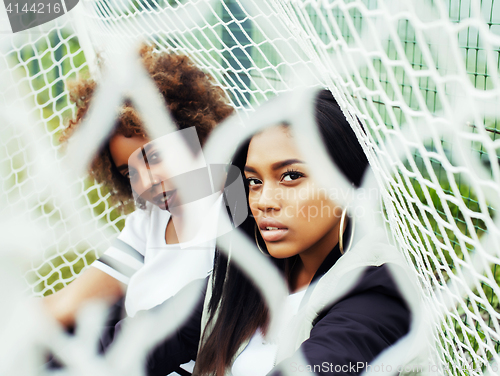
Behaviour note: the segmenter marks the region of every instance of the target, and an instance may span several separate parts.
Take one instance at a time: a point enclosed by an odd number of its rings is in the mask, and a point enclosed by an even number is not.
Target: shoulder
[[[355,286],[344,297],[332,305],[320,312],[314,324],[315,324],[323,317],[328,314],[332,314],[340,310],[347,311],[358,311],[362,314],[372,316],[376,312],[381,312],[390,311],[389,307],[396,308],[396,311],[409,318],[410,312],[393,278],[387,265],[383,264],[379,266],[368,266]]]
[[[125,220],[125,225],[122,231],[131,231],[143,226],[149,222],[151,218],[154,208],[148,203],[145,209],[137,209],[128,215]]]
[[[387,264],[383,264],[379,266],[371,266],[367,267],[359,281],[349,293],[346,298],[350,296],[355,296],[355,295],[368,293],[371,295],[379,294],[392,297],[402,301],[401,293],[400,293]]]
[[[326,361],[330,364],[336,365],[353,364],[357,362],[369,362],[386,348],[392,345],[405,335],[409,331],[411,316],[410,311],[398,290],[386,265],[375,267],[368,267],[357,285],[340,300],[323,310],[314,321],[309,338],[300,346],[310,365],[319,365]]]
[[[170,212],[164,211],[149,203],[147,203],[146,209],[138,209],[126,217],[125,226],[117,238],[131,246],[144,256],[148,239],[151,233],[155,234],[160,233],[158,229],[161,227],[164,230],[170,216]]]
[[[389,266],[384,265],[367,267],[359,281],[352,290],[341,299],[319,313],[313,323],[312,336],[314,331],[320,330],[328,332],[348,332],[355,333],[360,339],[364,336],[371,337],[381,345],[385,343],[385,347],[391,344],[408,332],[411,318],[411,313],[390,273]]]
[[[323,309],[316,317],[307,339],[303,341],[297,349],[304,357],[306,364],[298,364],[295,357],[284,358],[279,365],[286,367],[298,367],[309,368],[318,374],[340,374],[335,370],[340,366],[343,374],[351,373],[358,374],[362,369],[356,369],[356,365],[369,363],[385,349],[394,344],[409,331],[411,314],[394,281],[387,265],[367,267],[358,282],[340,299]]]
[[[147,235],[149,231],[151,219],[151,209],[146,207],[146,209],[136,209],[133,213],[129,214],[125,220],[125,225],[118,236],[118,241],[121,241],[128,245],[144,256],[146,249]]]

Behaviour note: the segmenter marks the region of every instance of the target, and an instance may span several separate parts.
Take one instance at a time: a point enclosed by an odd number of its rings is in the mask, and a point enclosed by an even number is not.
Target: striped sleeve
[[[98,259],[91,265],[102,271],[123,283],[127,284],[134,273],[138,271],[144,264],[144,257],[141,253],[131,246],[118,238],[114,240],[114,241],[111,247]]]
[[[145,210],[137,210],[127,216],[124,228],[111,245],[101,257],[91,265],[95,267],[123,283],[127,284],[134,273],[138,271],[144,264],[144,257],[147,245],[147,237],[150,230],[151,206]]]

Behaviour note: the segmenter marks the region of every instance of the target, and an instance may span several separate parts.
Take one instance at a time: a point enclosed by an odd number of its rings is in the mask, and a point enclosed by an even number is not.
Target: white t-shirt
[[[170,218],[170,212],[148,203],[145,210],[138,209],[127,217],[125,227],[109,249],[97,260],[92,265],[120,281],[128,285],[125,300],[125,306],[128,316],[133,317],[138,311],[151,309],[174,295],[191,281],[205,277],[212,271],[216,239],[218,214],[222,204],[222,196],[216,200],[209,213],[203,227],[195,238],[191,241],[179,244],[167,244],[165,240],[165,231]]]
[[[277,353],[277,343],[266,341],[259,328],[255,333],[248,344],[235,360],[232,367],[232,376],[263,376],[268,374],[275,365],[275,361]],[[285,305],[283,322],[285,328],[292,318],[298,312],[301,300],[305,295],[306,289],[305,289],[288,296],[286,300]]]

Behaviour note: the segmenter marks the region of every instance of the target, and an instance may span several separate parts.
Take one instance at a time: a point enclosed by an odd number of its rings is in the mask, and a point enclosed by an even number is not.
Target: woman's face
[[[299,254],[304,255],[328,252],[333,248],[338,241],[340,217],[342,210],[329,199],[326,189],[320,189],[310,177],[309,170],[297,148],[292,137],[287,128],[279,126],[267,130],[253,137],[250,143],[245,168],[245,175],[249,190],[249,205],[263,239],[271,256],[278,258],[285,258]]]
[[[148,138],[137,136],[127,138],[127,137],[118,134],[111,139],[109,143],[109,147],[112,158],[117,168],[122,175],[129,178],[132,189],[136,195],[152,203],[165,211],[175,198],[175,194],[176,190],[168,184],[168,177],[163,167],[161,155],[152,142]]]

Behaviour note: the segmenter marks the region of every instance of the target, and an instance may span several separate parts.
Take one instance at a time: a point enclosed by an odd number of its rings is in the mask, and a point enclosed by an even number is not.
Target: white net
[[[37,264],[26,276],[32,290],[35,294],[45,294],[53,292],[67,284],[85,266],[92,262],[96,255],[95,250],[89,249],[88,245],[72,243],[64,229],[65,221],[61,219],[61,212],[50,198],[52,193],[34,185],[43,173],[32,166],[43,156],[37,156],[34,148],[45,146],[44,155],[57,158],[59,146],[58,136],[70,117],[74,116],[73,105],[69,103],[66,81],[87,70],[87,63],[69,21],[66,20],[59,25],[54,25],[48,30],[12,36],[6,35],[2,36],[2,75],[6,84],[2,85],[2,106],[12,109],[13,117],[4,112],[1,142],[2,199],[7,201],[2,210],[27,213],[30,218],[46,225],[51,229],[52,236],[44,246],[46,253],[42,256],[43,264]],[[107,219],[100,224],[99,228],[111,227],[117,231],[117,216],[106,203],[106,199],[98,188],[88,181],[82,180],[74,183],[79,189],[89,208],[99,208],[99,217]],[[19,113],[26,110],[20,106],[24,103],[28,104],[29,113],[24,115],[29,116],[30,125],[26,127],[21,124]],[[16,112],[11,106],[19,106]]]
[[[56,138],[74,109],[68,100],[67,81],[78,73],[99,76],[98,60],[109,60],[121,45],[140,37],[158,49],[189,54],[201,68],[211,73],[241,113],[248,112],[274,95],[300,86],[319,84],[329,87],[344,110],[354,113],[365,126],[366,134],[357,127],[357,137],[369,139],[368,157],[382,191],[385,218],[394,243],[415,267],[426,303],[437,316],[433,330],[437,359],[451,375],[480,375],[500,361],[499,293],[500,205],[500,0],[350,1],[243,1],[233,0],[165,1],[145,0],[131,1],[83,1],[66,16],[33,31],[0,37],[3,82],[11,83],[0,88],[2,102],[11,104],[12,97],[29,104],[31,117],[37,121],[27,129],[6,119],[1,129],[0,170],[2,181],[1,207],[7,212],[20,209],[49,228],[43,259],[34,263],[26,275],[32,293],[39,296],[50,294],[68,283],[106,247],[110,231],[120,231],[124,219],[109,205],[105,191],[87,179],[73,182],[85,207],[81,213],[67,214],[49,191],[34,187],[39,171],[29,168],[39,156],[33,153],[35,143],[48,146],[43,152],[56,156],[59,145]],[[72,221],[82,219],[96,235],[88,238],[66,232]],[[34,127],[41,137],[26,136]]]

